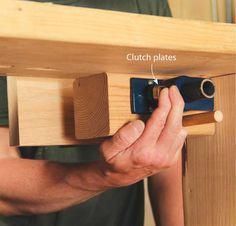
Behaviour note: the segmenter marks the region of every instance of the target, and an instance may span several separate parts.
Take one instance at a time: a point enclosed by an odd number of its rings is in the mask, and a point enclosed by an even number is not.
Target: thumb
[[[113,137],[106,141],[102,143],[101,147],[101,151],[103,155],[107,161],[112,158],[117,154],[131,146],[142,134],[146,125],[141,120],[137,120],[132,122],[131,122],[124,126],[115,133]]]

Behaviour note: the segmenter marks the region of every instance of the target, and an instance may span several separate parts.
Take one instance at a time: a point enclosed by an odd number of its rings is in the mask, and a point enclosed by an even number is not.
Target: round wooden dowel
[[[186,127],[196,125],[206,124],[220,122],[223,120],[223,113],[220,111],[212,111],[214,112],[209,112],[197,114],[184,116],[183,119],[183,126]]]

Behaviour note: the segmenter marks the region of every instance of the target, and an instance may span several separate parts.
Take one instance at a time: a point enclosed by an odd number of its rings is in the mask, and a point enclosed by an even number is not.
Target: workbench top
[[[154,70],[161,74],[174,75],[185,74],[215,76],[235,73],[236,40],[236,26],[231,24],[194,21],[118,12],[58,5],[41,3],[10,0],[5,0],[0,2],[0,53],[0,72],[8,75],[42,77],[41,76],[71,78],[105,72],[117,73],[150,74],[150,64],[154,63]],[[177,60],[152,62],[152,60],[136,61],[127,59],[128,54],[138,55],[163,56],[174,56]]]

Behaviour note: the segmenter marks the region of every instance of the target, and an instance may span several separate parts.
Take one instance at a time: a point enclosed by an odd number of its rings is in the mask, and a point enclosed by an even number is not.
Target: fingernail
[[[169,89],[166,87],[161,90],[164,92],[168,92]]]
[[[161,91],[161,93],[167,94],[168,96],[169,89],[167,88],[163,88]]]
[[[169,88],[175,92],[179,90],[178,89],[176,85],[173,85]]]
[[[177,86],[173,85],[170,87],[170,95],[172,95],[174,97],[178,91],[178,90]]]
[[[145,127],[145,126],[144,122],[140,120],[135,120],[137,121],[133,121],[129,124],[132,126],[140,133],[142,133]]]

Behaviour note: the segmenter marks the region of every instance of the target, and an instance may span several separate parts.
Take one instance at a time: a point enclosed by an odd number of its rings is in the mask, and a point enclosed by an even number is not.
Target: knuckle
[[[141,166],[151,166],[152,164],[150,153],[147,151],[142,151],[134,155],[133,160],[134,165]]]
[[[163,129],[166,123],[166,119],[167,119],[168,112],[164,111],[163,110],[157,118],[157,126],[162,129]]]
[[[140,154],[135,154],[133,157],[133,164],[136,165],[142,165],[143,161],[143,160]]]
[[[162,129],[165,127],[166,121],[164,117],[163,117],[159,119],[158,122],[158,126],[161,130]]]

